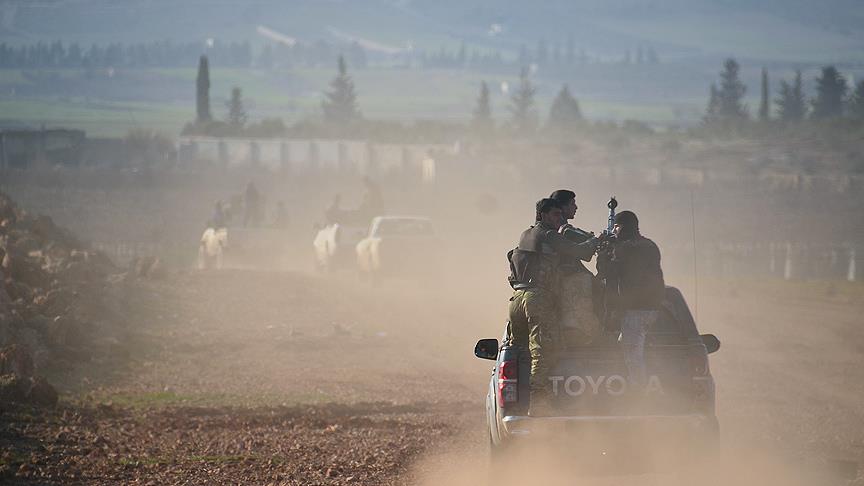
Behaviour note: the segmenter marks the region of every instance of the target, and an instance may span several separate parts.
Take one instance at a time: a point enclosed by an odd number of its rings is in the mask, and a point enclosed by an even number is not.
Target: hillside
[[[542,37],[551,42],[572,36],[577,45],[599,55],[620,56],[622,50],[645,44],[655,45],[668,56],[720,56],[733,53],[741,57],[790,61],[835,62],[864,60],[864,12],[856,0],[811,1],[680,0],[550,1],[539,4],[514,1],[473,0],[468,2],[403,0],[313,1],[244,0],[235,2],[147,0],[118,3],[108,0],[9,0],[0,7],[0,38],[8,43],[59,39],[88,43],[131,42],[162,39],[193,40],[212,38],[231,40],[262,40],[255,30],[262,25],[304,42],[337,36],[361,37],[387,46],[437,49],[440,45],[465,41],[471,45],[505,50],[515,54],[522,43],[533,45]],[[494,23],[499,31],[489,30]]]

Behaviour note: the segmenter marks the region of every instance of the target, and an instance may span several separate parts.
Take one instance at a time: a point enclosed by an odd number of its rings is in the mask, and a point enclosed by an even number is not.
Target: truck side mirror
[[[720,346],[720,341],[715,335],[711,334],[703,334],[699,336],[706,348],[707,353],[710,354],[715,352],[719,350]]]
[[[498,352],[499,347],[497,339],[482,339],[477,342],[474,351],[475,356],[482,359],[497,360]]]

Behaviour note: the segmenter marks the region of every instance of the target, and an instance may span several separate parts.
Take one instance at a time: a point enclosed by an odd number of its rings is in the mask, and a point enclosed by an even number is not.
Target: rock
[[[133,277],[138,278],[156,278],[160,276],[164,273],[162,267],[160,257],[152,256],[144,256],[134,259],[130,266],[128,274]]]
[[[30,226],[30,231],[36,236],[44,240],[52,241],[67,247],[81,247],[82,245],[73,235],[66,230],[57,226],[49,216],[41,215],[34,219]]]
[[[81,261],[71,261],[66,263],[65,268],[61,267],[62,269],[60,272],[63,278],[68,281],[75,282],[84,282],[97,280],[103,277],[98,270],[88,263]]]
[[[76,327],[69,317],[58,315],[48,323],[46,334],[47,335],[49,343],[56,347],[61,347],[69,345],[74,339],[70,339],[71,336],[74,336],[77,331]]]
[[[69,232],[57,226],[50,217],[30,215],[16,206],[7,195],[0,193],[0,348],[5,353],[0,361],[0,372],[27,378],[34,376],[34,369],[55,359],[89,359],[94,350],[94,332],[102,322],[110,322],[118,311],[107,305],[104,294],[109,275],[116,273],[116,268],[104,254],[87,248]],[[41,403],[50,403],[54,401],[46,382],[34,383],[34,398]],[[142,263],[141,276],[152,276],[161,269],[158,259],[151,259]],[[14,342],[27,350],[25,370],[20,367],[23,358],[14,349],[1,347]]]
[[[0,401],[22,402],[42,406],[56,406],[58,395],[54,387],[42,377],[34,376],[34,365],[29,350],[20,345],[15,344],[5,347],[0,353]]]
[[[5,285],[5,276],[0,269],[0,312],[3,312],[3,309],[13,300],[6,290]]]
[[[29,389],[29,380],[10,373],[11,374],[6,374],[0,375],[0,402],[23,402],[26,400]]]
[[[47,273],[43,271],[40,264],[34,263],[26,257],[19,256],[15,256],[10,259],[8,267],[8,275],[14,282],[31,287],[45,287],[50,281]],[[5,258],[9,258],[9,253]]]
[[[7,281],[4,289],[12,301],[22,300],[25,302],[31,302],[33,298],[33,292],[31,287],[21,282],[14,280]]]
[[[36,377],[31,380],[31,386],[26,397],[26,401],[35,405],[46,407],[55,407],[58,401],[58,394],[55,388],[42,377]]]
[[[10,338],[11,345],[16,345],[24,349],[28,355],[28,359],[32,364],[34,371],[45,364],[46,352],[47,351],[43,335],[39,332],[26,326],[26,322],[19,316],[13,317],[12,330]],[[32,376],[34,372],[30,372],[27,376]]]
[[[32,356],[29,350],[22,346],[17,344],[12,344],[0,350],[0,375],[12,374],[19,377],[26,378],[32,377],[34,373],[34,366]]]
[[[47,333],[51,324],[52,320],[40,314],[38,314],[30,317],[25,320],[25,325],[30,328],[37,331],[43,335]]]
[[[0,303],[0,343],[5,343],[9,341],[11,323],[12,319],[4,307],[4,304]]]

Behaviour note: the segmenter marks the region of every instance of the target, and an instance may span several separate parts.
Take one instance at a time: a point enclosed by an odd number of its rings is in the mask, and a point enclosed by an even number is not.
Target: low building
[[[59,129],[5,129],[0,131],[0,169],[23,169],[41,165],[50,166],[59,165],[76,166],[80,164],[82,152],[86,138],[85,132],[81,130]]]

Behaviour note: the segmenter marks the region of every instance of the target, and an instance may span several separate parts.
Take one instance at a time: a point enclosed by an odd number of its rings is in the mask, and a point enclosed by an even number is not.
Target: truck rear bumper
[[[700,435],[717,431],[717,417],[694,414],[683,415],[608,416],[571,416],[549,417],[506,416],[501,419],[504,435],[511,438],[522,437],[531,437],[545,435],[570,436],[575,433],[599,432],[606,436],[619,434],[629,436],[645,434],[649,438],[658,434],[676,436]]]

